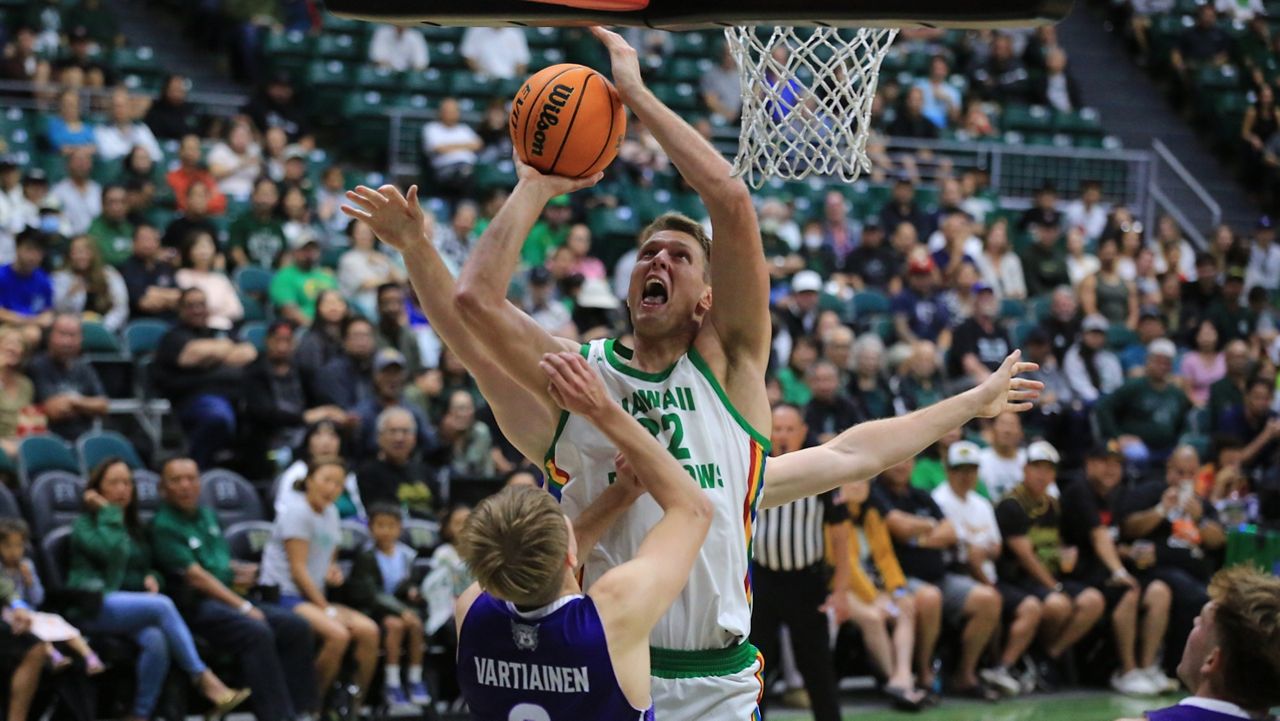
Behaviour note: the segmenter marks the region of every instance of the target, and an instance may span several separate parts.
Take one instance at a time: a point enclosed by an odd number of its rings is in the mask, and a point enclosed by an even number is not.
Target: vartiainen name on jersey
[[[542,691],[558,693],[590,693],[588,670],[587,666],[575,667],[555,666],[498,660],[476,656],[474,660],[476,668],[476,678],[480,684],[494,687],[530,691]]]

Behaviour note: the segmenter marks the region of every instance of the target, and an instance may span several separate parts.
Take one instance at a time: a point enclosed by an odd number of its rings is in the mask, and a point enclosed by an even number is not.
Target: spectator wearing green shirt
[[[196,461],[180,456],[166,461],[161,470],[161,492],[163,500],[150,527],[150,537],[156,565],[176,589],[184,617],[192,631],[218,652],[238,658],[244,678],[252,692],[252,707],[259,721],[298,719],[300,711],[315,711],[319,707],[313,663],[314,643],[309,624],[301,617],[272,605],[251,603],[234,590],[248,588],[257,580],[257,564],[233,561],[214,510],[199,504],[201,483]]]
[[[86,233],[97,245],[104,263],[117,268],[132,255],[133,226],[127,219],[128,209],[125,187],[116,183],[105,187],[102,192],[102,214],[91,222]]]
[[[318,239],[313,233],[308,232],[295,237],[291,249],[293,262],[276,272],[271,281],[269,295],[280,315],[300,326],[310,325],[315,314],[317,298],[322,291],[337,288],[337,281],[331,270],[318,266],[321,251]]]
[[[1097,421],[1104,439],[1118,439],[1123,448],[1139,443],[1145,446],[1152,461],[1160,462],[1168,458],[1185,428],[1187,412],[1192,406],[1184,392],[1169,382],[1176,351],[1174,343],[1166,339],[1158,339],[1148,344],[1145,376],[1129,380],[1112,394],[1103,398],[1095,408]]]
[[[1207,317],[1218,331],[1220,343],[1238,339],[1249,339],[1257,324],[1257,317],[1244,302],[1245,275],[1242,268],[1233,267],[1228,270],[1222,289],[1221,296],[1212,303],[1206,313]]]
[[[229,248],[234,267],[253,265],[265,268],[272,268],[285,247],[283,223],[277,212],[279,192],[275,183],[266,176],[256,181],[250,200],[251,208],[233,221],[229,228]]]
[[[1226,344],[1223,352],[1226,368],[1226,375],[1210,386],[1207,409],[1209,414],[1207,430],[1216,431],[1224,413],[1243,405],[1244,399],[1244,389],[1248,381],[1252,364],[1249,347],[1245,341],[1237,339]]]
[[[140,648],[137,664],[137,683],[129,720],[150,719],[167,675],[170,659],[196,682],[201,692],[213,703],[218,717],[227,713],[248,698],[250,692],[229,690],[200,658],[188,628],[170,597],[160,594],[159,576],[152,569],[151,550],[139,521],[132,472],[119,457],[106,458],[91,473],[84,496],[85,512],[74,523],[70,540],[71,556],[67,585],[73,589],[102,593],[102,604],[91,614],[84,608],[75,624],[88,635],[128,635]]]
[[[548,202],[541,219],[535,223],[524,243],[521,253],[522,263],[527,267],[542,265],[552,251],[565,243],[571,227],[572,211],[568,195],[561,195],[554,198]]]

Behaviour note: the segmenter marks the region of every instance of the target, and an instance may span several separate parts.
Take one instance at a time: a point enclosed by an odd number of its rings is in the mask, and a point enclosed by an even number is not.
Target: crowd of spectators
[[[40,61],[50,30],[48,12],[12,32],[3,74],[67,87],[51,97],[43,141],[57,155],[54,184],[48,168],[0,154],[0,446],[19,497],[18,450],[24,439],[47,433],[72,443],[102,422],[129,430],[110,410],[107,368],[83,346],[101,331],[123,345],[132,326],[163,324],[153,348],[125,358],[149,393],[168,400],[188,460],[156,463],[165,505],[146,529],[130,515],[138,499],[124,463],[97,467],[71,542],[72,589],[88,575],[108,575],[107,596],[192,590],[175,614],[158,602],[137,642],[149,675],[162,644],[189,674],[206,670],[188,637],[243,648],[288,636],[317,661],[311,666],[265,651],[248,702],[264,718],[304,718],[322,708],[348,650],[356,660],[357,697],[374,687],[379,625],[405,666],[387,660],[383,685],[392,703],[425,703],[419,626],[447,647],[440,607],[466,575],[445,544],[425,585],[393,522],[439,521],[456,532],[459,505],[507,482],[537,482],[538,473],[504,438],[475,383],[426,322],[397,253],[340,212],[350,168],[313,162],[319,141],[295,78],[265,71],[257,49],[268,25],[315,27],[301,3],[261,3],[275,21],[249,11],[226,41],[263,90],[230,120],[207,119],[187,99],[187,79],[170,76],[155,100],[114,88],[99,123],[83,112],[81,87],[112,86],[109,72],[75,62],[77,44],[118,45],[110,25],[66,32],[70,62]],[[999,199],[976,169],[943,174],[932,197],[907,161],[887,157],[876,167],[889,193],[866,214],[855,214],[846,190],[835,186],[810,208],[777,193],[757,197],[775,298],[770,400],[799,406],[813,443],[856,423],[923,407],[983,380],[1014,347],[1039,364],[1046,391],[1035,411],[960,428],[918,459],[842,497],[868,537],[855,565],[866,570],[866,614],[855,619],[878,674],[932,692],[936,650],[957,687],[1009,694],[1057,685],[1070,655],[1109,654],[1099,681],[1136,695],[1163,691],[1222,552],[1225,529],[1280,518],[1276,370],[1280,357],[1280,252],[1269,215],[1249,229],[1215,228],[1209,248],[1195,249],[1168,217],[1148,229],[1127,208],[1106,202],[1098,182],[1042,187],[1025,213],[997,212]],[[1041,102],[1062,111],[1078,109],[1078,94],[1050,27],[1030,33],[972,34],[956,45],[931,29],[905,32],[905,49],[932,52],[923,77],[907,85],[885,77],[874,126],[898,136],[986,138],[1001,103]],[[622,301],[635,253],[600,246],[593,218],[618,205],[625,184],[655,184],[672,170],[646,130],[635,126],[600,189],[552,201],[526,241],[511,299],[555,333],[584,340],[628,333]],[[477,170],[510,154],[500,105],[497,125],[468,123],[457,100],[442,98],[421,139],[434,187],[429,220],[435,245],[455,273],[505,197],[472,182]],[[230,559],[215,513],[198,505],[200,469],[234,468],[259,486],[276,520],[260,569]],[[532,62],[523,31],[473,28],[459,48],[472,72],[496,79],[519,79]],[[368,50],[370,62],[401,72],[423,72],[432,55],[416,29],[378,29]],[[717,122],[734,122],[741,100],[727,55],[701,76],[701,100]],[[372,544],[344,575],[330,570],[339,528],[369,527]],[[130,550],[106,570],[87,540],[95,532]],[[886,625],[875,603],[883,595],[914,614],[911,624]],[[644,57],[661,57],[668,35],[636,32]],[[200,688],[216,704],[233,700],[213,675]],[[990,659],[975,638],[1009,627]],[[130,711],[146,717],[156,700],[140,689]],[[281,590],[276,599],[245,595],[256,580]],[[84,630],[110,634],[113,627],[87,613]],[[951,643],[943,628],[975,633],[968,643]],[[157,461],[168,454],[140,444],[143,457]]]

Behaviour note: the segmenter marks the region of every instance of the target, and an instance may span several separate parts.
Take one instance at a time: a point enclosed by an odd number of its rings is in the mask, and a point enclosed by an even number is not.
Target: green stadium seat
[[[305,70],[307,63],[314,53],[314,39],[309,35],[298,30],[280,33],[271,33],[266,36],[263,49],[263,56],[274,71],[288,73],[294,76],[300,76]]]
[[[1025,302],[1019,299],[1013,298],[1003,298],[1000,305],[999,317],[1004,320],[1020,320],[1026,318],[1027,310]]]
[[[1001,124],[1004,129],[1025,132],[1046,132],[1053,126],[1053,118],[1048,108],[1038,105],[1027,106],[1010,104],[1006,106],[1001,116]]]
[[[400,90],[410,93],[420,93],[442,97],[449,94],[449,90],[451,85],[452,75],[437,68],[432,67],[423,72],[410,72],[400,76],[399,83]]]
[[[122,352],[122,347],[118,338],[97,321],[82,321],[82,349],[84,353],[96,356],[120,356]]]
[[[355,78],[356,87],[367,90],[374,90],[384,92],[393,92],[402,87],[404,83],[402,75],[392,70],[374,65],[362,65],[356,69]]]
[[[715,47],[708,39],[707,35],[701,32],[679,32],[669,34],[672,44],[672,54],[679,56],[688,56],[696,58],[714,57]]]
[[[472,180],[477,189],[482,192],[498,188],[509,189],[515,186],[517,179],[514,164],[511,160],[505,160],[495,163],[482,163],[477,165]]]
[[[660,66],[660,72],[663,79],[670,81],[680,81],[696,83],[710,66],[712,62],[706,58],[696,59],[684,57],[676,57]]]
[[[619,206],[614,208],[600,207],[588,211],[588,224],[594,236],[606,242],[611,239],[624,239],[631,243],[642,228],[643,223],[641,219],[629,206]]]
[[[1107,331],[1107,342],[1109,347],[1114,350],[1121,350],[1137,343],[1139,340],[1137,333],[1123,324],[1115,323],[1110,326]]]
[[[243,341],[251,343],[257,349],[259,353],[265,352],[265,345],[267,334],[267,326],[265,322],[261,321],[244,322],[239,331],[239,338]]]
[[[690,83],[654,83],[650,86],[655,95],[666,105],[677,112],[686,112],[699,110],[701,106],[701,98],[696,88]]]
[[[355,35],[344,33],[322,34],[316,42],[315,51],[316,56],[326,59],[334,59],[352,61],[362,58],[363,54],[362,44]]]
[[[465,60],[461,55],[458,43],[452,40],[444,39],[437,42],[428,42],[431,66],[442,70],[467,68]]]
[[[19,442],[17,464],[22,485],[28,487],[43,473],[49,471],[63,471],[79,474],[80,465],[69,445],[55,435],[37,435],[24,438]]]
[[[853,298],[853,307],[855,318],[873,317],[888,314],[891,309],[890,299],[883,293],[873,290],[869,290],[856,293]]]
[[[422,33],[427,39],[433,53],[432,57],[434,58],[434,43],[441,42],[449,42],[455,44],[460,43],[465,33],[465,27],[440,27],[424,26],[419,28]]]
[[[86,476],[104,460],[114,457],[123,460],[133,471],[145,468],[133,444],[118,432],[106,430],[86,432],[77,439],[76,448],[81,470]]]
[[[149,319],[138,319],[128,323],[124,329],[123,334],[125,345],[130,356],[136,357],[153,353],[158,346],[160,340],[169,330],[170,324],[164,321]]]
[[[551,27],[537,27],[535,28],[528,28],[526,32],[527,42],[530,48],[545,48],[552,47],[556,48],[563,47],[564,43],[563,34],[559,28]]]
[[[530,48],[530,55],[529,71],[532,73],[550,66],[566,62],[564,51],[556,47],[542,47],[540,48]]]
[[[497,94],[498,80],[492,79],[468,72],[454,74],[451,92],[455,96],[472,98],[485,101]]]

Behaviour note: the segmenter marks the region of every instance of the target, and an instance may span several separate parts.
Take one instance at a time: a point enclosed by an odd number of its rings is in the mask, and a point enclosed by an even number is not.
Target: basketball
[[[543,173],[577,178],[591,176],[609,165],[615,159],[626,130],[626,116],[618,94],[611,82],[593,69],[578,64],[558,64],[544,69],[530,77],[521,87],[514,98],[510,115],[510,132],[515,149],[522,161]]]

